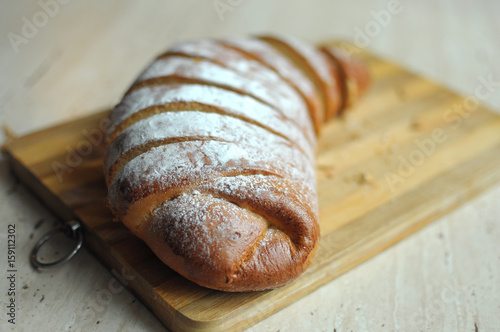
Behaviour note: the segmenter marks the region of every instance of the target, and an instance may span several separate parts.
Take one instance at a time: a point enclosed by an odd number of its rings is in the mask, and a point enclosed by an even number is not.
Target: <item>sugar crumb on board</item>
[[[375,181],[375,180],[372,174],[368,172],[363,172],[358,176],[357,180],[358,184],[363,185],[373,185]]]
[[[341,118],[345,129],[349,135],[350,139],[354,140],[362,136],[363,131],[363,127],[362,123],[359,119],[355,119],[351,114],[347,113]]]
[[[422,124],[418,119],[414,118],[412,118],[409,123],[409,128],[414,131],[418,131],[422,129]]]
[[[335,166],[331,165],[319,165],[318,164],[317,169],[325,175],[325,177],[330,179],[334,178],[336,174],[336,170]]]
[[[404,88],[400,86],[396,86],[394,91],[396,95],[400,101],[405,101],[407,98],[407,92]]]
[[[367,185],[372,186],[375,184],[375,180],[373,176],[370,172],[364,171],[365,172],[360,172],[346,176],[343,179],[345,183],[356,183],[360,185]]]

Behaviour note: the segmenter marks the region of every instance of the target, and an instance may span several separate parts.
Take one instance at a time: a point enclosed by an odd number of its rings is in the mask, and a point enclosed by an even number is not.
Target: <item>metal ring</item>
[[[83,242],[83,236],[80,222],[76,220],[71,220],[64,225],[49,232],[40,239],[32,250],[30,260],[31,262],[36,268],[41,269],[59,266],[70,260],[79,250],[82,246]],[[38,259],[37,255],[39,250],[43,245],[46,242],[60,232],[64,233],[68,236],[74,238],[78,240],[76,247],[67,255],[55,261],[47,263],[42,262]]]

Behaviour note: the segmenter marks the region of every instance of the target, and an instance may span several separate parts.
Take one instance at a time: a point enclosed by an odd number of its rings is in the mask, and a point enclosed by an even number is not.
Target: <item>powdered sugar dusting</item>
[[[266,44],[256,39],[234,39],[233,46],[242,49],[251,49],[258,54],[261,55],[271,68],[268,67],[257,61],[241,53],[223,45],[219,41],[206,39],[202,40],[183,42],[172,46],[168,51],[181,53],[195,57],[200,57],[217,62],[228,68],[238,72],[244,75],[251,80],[256,80],[281,87],[288,90],[287,94],[292,95],[296,94],[288,86],[288,82],[282,79],[282,77],[291,78],[291,81],[303,87],[306,95],[314,93],[314,87],[308,79],[285,58]],[[271,69],[277,69],[277,72]]]
[[[257,56],[264,62],[279,73],[283,77],[287,79],[291,82],[306,96],[315,96],[316,92],[313,83],[299,70],[286,58],[266,43],[258,39],[252,38],[228,38],[223,40],[223,42],[248,52]]]
[[[280,114],[274,109],[250,97],[216,87],[196,84],[177,84],[173,85],[164,85],[140,88],[127,95],[122,101],[113,111],[111,115],[111,119],[114,126],[111,127],[109,132],[113,131],[117,125],[123,122],[133,114],[145,108],[153,106],[158,106],[174,102],[182,102],[189,103],[196,102],[214,106],[232,114],[250,119],[288,138],[296,144],[300,146],[302,150],[306,151],[310,150],[308,142],[314,142],[314,136],[311,135],[306,139],[302,131],[297,129],[295,125]]]
[[[174,75],[187,78],[191,78],[226,86],[242,91],[261,100],[278,109],[286,116],[308,131],[312,131],[312,122],[307,112],[304,112],[306,107],[301,97],[291,88],[282,82],[278,82],[271,80],[262,80],[250,79],[244,75],[206,60],[199,60],[195,61],[191,58],[171,56],[167,58],[161,58],[157,60],[139,77],[138,82],[153,78]]]
[[[325,83],[329,86],[335,85],[335,82],[333,78],[330,74],[330,66],[327,59],[324,56],[324,55],[311,45],[301,40],[288,36],[279,36],[279,39],[283,41],[287,44],[293,48],[307,60],[314,70],[319,76],[322,80]]]
[[[250,244],[260,237],[266,223],[258,222],[241,223],[241,219],[248,215],[248,211],[226,201],[198,191],[193,191],[188,193],[184,193],[172,200],[166,202],[159,206],[153,213],[151,231],[161,234],[165,240],[176,254],[195,261],[207,260],[206,264],[211,265],[212,269],[230,268],[239,261],[246,250],[246,243]]]
[[[258,201],[262,204],[273,204],[284,200],[275,199],[278,196],[287,197],[298,206],[302,206],[313,211],[318,211],[315,181],[295,181],[291,179],[276,178],[276,177],[256,174],[258,175],[244,175],[228,177],[222,177],[215,179],[209,183],[200,184],[201,189],[213,192],[222,193],[230,197],[236,198],[240,201]]]
[[[204,39],[202,40],[183,42],[176,44],[169,48],[169,52],[176,52],[195,57],[200,57],[217,62],[226,67],[246,75],[250,79],[265,80],[270,80],[277,82],[285,83],[271,70],[255,60],[247,58],[240,53],[230,48],[226,47],[215,40]]]
[[[257,126],[239,119],[215,113],[206,113],[194,111],[183,111],[179,112],[161,113],[139,121],[128,128],[115,140],[111,144],[105,159],[105,168],[108,169],[122,154],[150,143],[176,138],[195,137],[204,137],[208,139],[217,139],[234,143],[241,147],[251,146],[257,148],[264,146],[279,153],[281,158],[286,157],[304,159],[303,164],[314,161],[311,155],[300,157],[285,139]]]
[[[222,176],[233,173],[258,172],[266,172],[274,174],[300,182],[314,183],[315,179],[314,169],[297,149],[276,146],[276,150],[266,147],[242,146],[232,143],[213,141],[190,141],[178,143],[169,144],[165,152],[165,147],[156,147],[130,161],[116,176],[110,185],[110,202],[115,209],[122,200],[122,195],[129,195],[132,191],[147,194],[155,191],[167,193],[170,189],[216,176]]]

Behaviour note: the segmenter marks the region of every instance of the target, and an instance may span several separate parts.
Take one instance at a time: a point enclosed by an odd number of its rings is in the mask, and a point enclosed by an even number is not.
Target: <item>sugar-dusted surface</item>
[[[313,199],[317,194],[315,186],[305,181],[290,181],[288,184],[286,179],[269,176],[261,175],[222,177],[215,179],[209,183],[203,183],[201,188],[215,192],[221,195],[232,197],[242,204],[246,201],[251,202],[261,201],[260,203],[265,205],[267,204],[271,205],[276,204],[285,207],[288,205],[292,206],[297,206],[300,210],[307,211],[312,214],[318,213],[318,201]],[[282,199],[275,199],[275,197],[282,197]],[[297,225],[300,229],[300,220]]]
[[[206,261],[209,269],[227,269],[236,264],[254,243],[261,237],[267,226],[266,220],[261,217],[248,218],[246,210],[221,198],[217,198],[208,193],[202,193],[194,189],[160,205],[153,213],[153,218],[149,227],[152,232],[159,234],[162,240],[167,242],[172,249],[173,253],[186,258],[186,260]],[[243,218],[249,221],[246,223],[240,223]]]
[[[313,69],[327,86],[332,87],[336,86],[338,83],[334,81],[334,80],[330,74],[330,65],[325,57],[313,47],[309,44],[299,39],[289,36],[280,35],[275,37],[287,44],[291,47],[304,58],[307,60]]]
[[[135,149],[144,148],[149,145],[154,146],[162,145],[167,150],[169,144],[182,140],[218,140],[232,143],[242,148],[250,147],[273,151],[281,151],[279,158],[293,158],[301,163],[314,165],[313,156],[309,148],[309,154],[301,156],[300,153],[291,153],[287,155],[285,151],[293,151],[293,145],[287,140],[260,127],[230,116],[213,113],[207,113],[191,110],[156,114],[132,125],[119,135],[109,146],[104,165],[107,170],[123,155]]]
[[[239,145],[231,142],[207,141],[189,141],[170,144],[166,147],[156,147],[138,156],[126,164],[116,176],[110,185],[109,190],[110,204],[116,211],[120,210],[123,215],[131,203],[155,193],[161,193],[199,181],[229,174],[248,173],[257,173],[272,174],[312,185],[315,181],[314,169],[309,161],[296,149],[288,148],[284,145],[271,150],[260,147]]]
[[[262,63],[244,55],[240,52],[226,46],[219,41],[210,39],[189,41],[176,44],[168,48],[167,53],[178,53],[197,58],[201,58],[215,62],[229,69],[231,69],[243,75],[247,78],[253,80],[257,80],[276,87],[278,89],[289,90],[285,93],[288,97],[294,94],[288,87],[288,82],[282,79],[277,72]],[[276,53],[278,59],[273,61],[282,64],[285,58]],[[245,43],[250,38],[244,38],[241,43]]]
[[[176,76],[201,80],[205,82],[212,83],[238,90],[258,99],[277,109],[290,120],[294,121],[306,131],[311,133],[312,123],[307,112],[303,112],[306,107],[304,102],[297,92],[281,80],[278,83],[271,78],[280,78],[276,75],[269,75],[267,80],[256,80],[249,78],[246,74],[244,75],[211,62],[201,59],[195,60],[190,58],[175,56],[170,56],[166,58],[161,58],[153,62],[137,80],[136,84],[151,79],[174,75]]]
[[[281,53],[290,57],[295,64],[301,68],[304,72],[313,82],[321,97],[323,109],[315,116],[324,121],[333,118],[341,109],[343,103],[342,99],[344,98],[341,87],[344,86],[346,78],[339,74],[342,69],[336,65],[336,61],[327,57],[319,50],[296,38],[288,36],[265,36],[260,38],[273,46]]]
[[[126,95],[122,101],[118,104],[111,116],[111,124],[109,128],[108,135],[119,125],[134,114],[144,109],[156,106],[160,107],[158,113],[162,111],[160,106],[170,103],[176,102],[189,104],[194,102],[216,107],[227,113],[250,121],[290,139],[304,151],[308,151],[313,143],[308,139],[315,139],[309,135],[306,137],[302,131],[297,129],[297,125],[281,114],[275,109],[250,97],[217,87],[197,84],[177,84],[175,85],[162,85],[139,88]]]
[[[286,58],[279,53],[266,43],[258,39],[249,37],[245,38],[226,38],[221,41],[225,43],[255,55],[262,61],[275,70],[283,77],[287,79],[295,85],[306,96],[313,98],[317,98],[316,95],[317,94],[311,81]]]

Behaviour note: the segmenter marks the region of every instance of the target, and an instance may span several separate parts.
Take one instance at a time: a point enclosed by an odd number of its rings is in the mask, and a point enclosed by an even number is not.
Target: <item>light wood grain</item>
[[[363,52],[362,56],[373,74],[373,83],[366,97],[344,118],[328,124],[323,130],[317,154],[319,164],[318,185],[322,237],[318,254],[308,271],[296,281],[282,288],[265,292],[235,294],[212,291],[196,285],[182,278],[159,261],[143,242],[134,237],[123,225],[112,221],[112,216],[106,206],[106,190],[102,173],[103,136],[98,126],[109,112],[104,112],[13,140],[5,146],[5,152],[19,177],[62,218],[73,215],[84,223],[87,247],[111,269],[118,271],[127,270],[133,278],[128,285],[152,310],[165,325],[175,331],[201,331],[240,330],[248,327],[278,311],[381,251],[500,181],[500,116],[479,106],[463,113],[457,119],[447,116],[452,105],[462,103],[464,98],[401,68]],[[404,92],[399,91],[397,82],[405,81]],[[387,174],[400,180],[392,183]],[[94,133],[93,140],[88,138],[89,133]]]
[[[10,32],[20,33],[23,15],[29,18],[40,9],[38,1],[5,1],[0,4],[0,30],[4,38],[0,39],[0,121],[6,123],[19,135],[113,106],[130,83],[154,55],[176,40],[201,36],[236,35],[259,32],[277,32],[293,34],[313,41],[344,39],[352,42],[357,28],[363,28],[374,19],[370,12],[387,9],[387,1],[353,2],[321,1],[244,1],[220,21],[210,1],[71,1],[16,54],[5,36]],[[430,330],[494,330],[499,324],[499,239],[500,192],[497,187],[406,240],[255,326],[250,331],[303,330],[323,331]],[[17,185],[2,162],[1,169],[0,216],[4,222],[15,223],[18,228],[20,277],[19,281],[20,324],[14,327],[1,320],[1,329],[14,331],[42,329],[100,331],[163,330],[157,319],[125,290],[113,295],[108,303],[97,297],[114,277],[85,250],[63,268],[43,273],[33,273],[26,258],[36,239],[52,227],[55,218],[22,186]],[[497,39],[499,3],[495,1],[400,1],[404,9],[369,42],[368,49],[468,95],[473,95],[480,76],[490,75],[498,81],[500,74],[496,61],[500,56],[500,44]],[[500,110],[500,90],[496,90],[482,102]],[[7,244],[0,234],[0,251]],[[0,288],[7,289],[3,277]],[[353,136],[357,125],[353,122]]]

